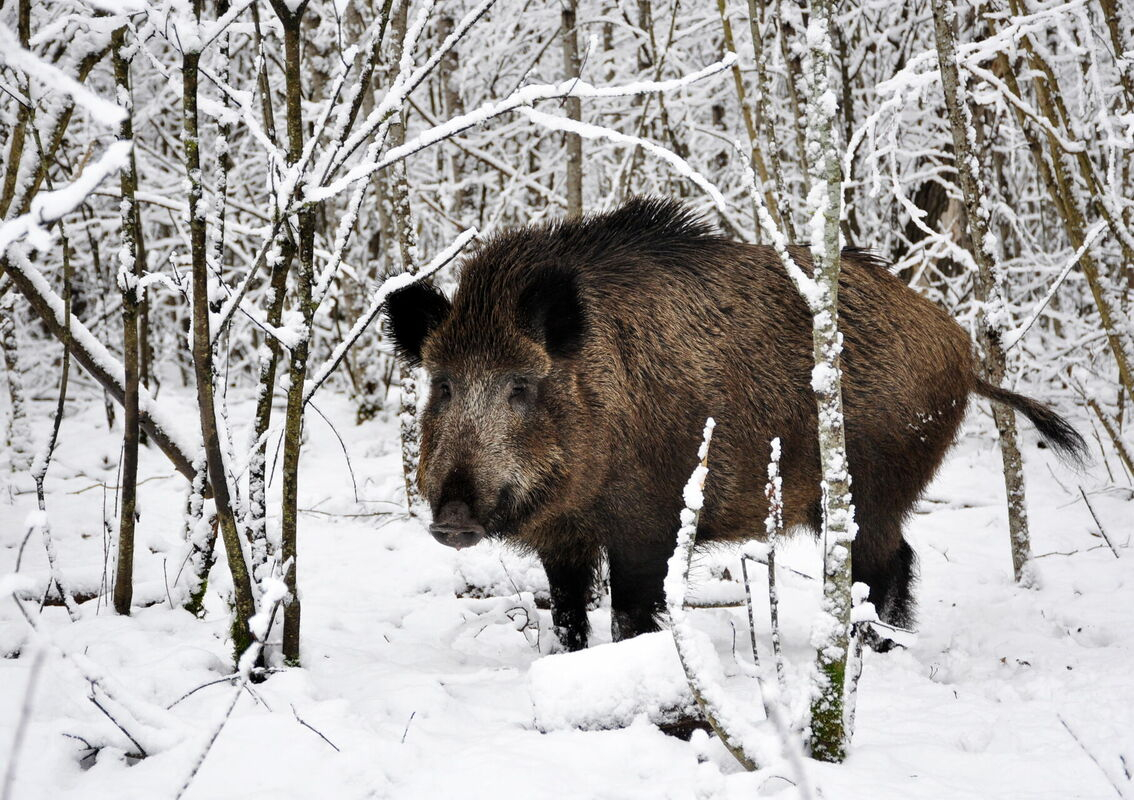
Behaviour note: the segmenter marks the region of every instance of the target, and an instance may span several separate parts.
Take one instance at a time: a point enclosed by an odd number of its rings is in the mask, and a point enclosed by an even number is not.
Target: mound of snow
[[[602,645],[578,652],[547,656],[532,664],[529,674],[529,687],[534,707],[536,727],[543,731],[570,728],[594,730],[627,727],[637,717],[644,714],[656,725],[666,725],[698,716],[698,711],[679,660],[671,634],[664,631],[642,635],[619,643]]]

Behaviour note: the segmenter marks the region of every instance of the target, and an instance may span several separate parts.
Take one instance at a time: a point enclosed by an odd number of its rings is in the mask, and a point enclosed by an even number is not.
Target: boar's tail
[[[1088,450],[1087,445],[1083,438],[1068,422],[1046,406],[1032,399],[988,383],[978,378],[974,392],[982,396],[1009,406],[1024,414],[1035,426],[1046,441],[1050,444],[1063,456],[1081,465],[1086,461]]]

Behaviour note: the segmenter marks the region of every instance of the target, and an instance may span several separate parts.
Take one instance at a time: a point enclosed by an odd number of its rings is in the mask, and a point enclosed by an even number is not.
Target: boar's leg
[[[873,525],[865,518],[855,543],[852,565],[853,581],[866,583],[870,588],[869,600],[874,604],[881,622],[907,629],[913,627],[915,611],[913,593],[916,565],[916,557],[910,545],[902,538],[900,521]],[[876,650],[882,652],[890,649],[892,645],[890,641],[874,635],[872,630],[867,630],[867,642]]]
[[[665,598],[663,584],[667,567],[668,552],[664,550],[652,550],[641,543],[636,543],[634,550],[611,548],[608,552],[610,575],[612,618],[612,639],[617,642],[641,634],[659,630],[658,617],[665,611]]]
[[[597,561],[567,557],[562,553],[540,553],[549,584],[553,625],[558,639],[567,651],[583,650],[587,645],[589,626],[587,614],[587,602],[595,576]]]

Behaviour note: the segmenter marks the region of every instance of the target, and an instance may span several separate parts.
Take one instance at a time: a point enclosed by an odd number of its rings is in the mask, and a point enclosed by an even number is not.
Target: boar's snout
[[[462,501],[449,501],[442,506],[430,527],[431,534],[440,543],[459,550],[477,544],[485,535],[485,527],[473,518],[469,505]]]

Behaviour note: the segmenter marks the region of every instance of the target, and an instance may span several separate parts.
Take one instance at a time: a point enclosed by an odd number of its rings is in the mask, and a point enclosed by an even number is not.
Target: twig
[[[112,486],[108,486],[104,483],[95,483],[80,489],[71,491],[67,494],[74,495],[81,494],[94,489],[101,488],[117,492],[122,488],[116,485]],[[140,486],[155,480],[166,480],[176,477],[177,473],[171,473],[166,475],[155,475],[138,482],[137,485]]]
[[[205,688],[221,683],[231,682],[240,676],[237,672],[234,674],[215,679],[198,686],[185,693],[166,707],[167,709],[171,709],[178,704],[197,692]]]
[[[1082,486],[1080,484],[1079,490],[1097,526],[1102,537],[1114,555],[1117,560],[1119,558],[1119,554],[1102,525],[1089,499]]]
[[[416,712],[416,710],[410,713],[411,714],[407,721],[407,723],[401,738],[401,744],[404,744],[409,729]]]
[[[24,698],[12,743],[8,764],[5,774],[3,787],[0,791],[0,800],[10,800],[18,763],[19,752],[21,748],[31,714],[35,689],[46,655],[45,651],[41,649],[37,653],[31,667]]]
[[[203,750],[195,761],[189,773],[174,798],[180,799],[187,790],[198,773],[204,761],[234,710],[235,706],[249,681],[252,671],[258,660],[280,604],[287,594],[286,588],[278,578],[272,587],[273,593],[269,598],[269,590],[266,586],[264,599],[271,602],[270,612],[264,617],[263,612],[256,615],[249,622],[249,630],[254,638],[253,643],[241,654],[238,673],[240,682],[225,713],[215,727]],[[267,624],[261,636],[256,634],[256,622],[260,618],[267,618]]]
[[[1127,798],[1127,794],[1115,781],[1095,756],[1085,745],[1061,715],[1057,713],[1057,717],[1063,726],[1083,751],[1095,764],[1103,774],[1114,789],[1120,798]]]
[[[92,680],[91,684],[92,692],[88,699],[126,736],[137,749],[138,752],[143,758],[149,755],[146,751],[138,742],[134,737],[98,700],[94,692],[95,684]]]
[[[331,740],[318,730],[304,720],[299,716],[294,704],[290,704],[295,718],[302,726],[306,727],[315,733],[337,752],[341,752],[340,748],[335,745]]]
[[[770,443],[770,458],[768,468],[768,480],[765,491],[769,506],[768,515],[765,522],[767,545],[766,563],[768,571],[769,606],[772,646],[779,689],[782,694],[787,692],[784,661],[781,649],[778,604],[778,592],[776,580],[775,548],[783,531],[783,511],[782,478],[780,471],[780,462],[782,454],[781,439],[775,436]]]
[[[304,509],[300,508],[299,513],[310,514],[334,518],[369,518],[391,516],[404,516],[404,512],[400,511],[384,511],[361,513],[337,513],[324,511],[316,509]]]
[[[1054,551],[1041,554],[1033,557],[1038,558],[1052,556],[1072,556],[1081,553],[1103,548],[1107,545],[1100,544],[1092,547],[1081,550],[1063,551]],[[880,624],[876,622],[875,624]]]
[[[760,662],[757,645],[752,598],[748,573],[747,568],[747,558],[742,557],[741,562],[742,574],[745,593],[745,597],[749,627],[752,654],[754,666],[759,670]]]
[[[332,422],[327,417],[315,404],[308,401],[312,409],[324,420],[331,430],[341,447],[352,482],[354,501],[359,502],[357,482],[348,450],[345,443]]]
[[[1094,398],[1088,398],[1087,403],[1097,417],[1111,439],[1116,452],[1130,476],[1134,478],[1134,460],[1125,445],[1118,431],[1113,425],[1109,415],[1105,414]]]
[[[48,584],[48,592],[53,581],[55,584],[71,621],[75,623],[79,618],[79,609],[58,566],[58,559],[53,539],[50,530],[50,526],[46,512],[40,510],[41,519],[36,521],[32,527],[38,527],[43,537],[45,549],[49,563],[50,577]]]

